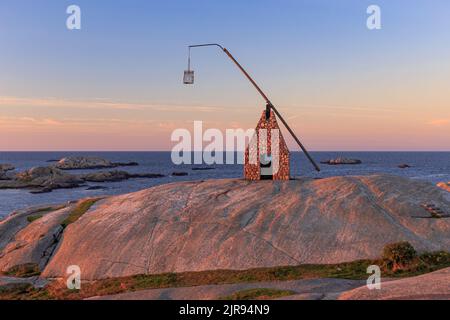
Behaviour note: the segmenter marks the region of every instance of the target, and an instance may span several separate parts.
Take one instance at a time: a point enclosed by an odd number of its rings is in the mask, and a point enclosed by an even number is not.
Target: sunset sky
[[[192,67],[196,73],[196,83],[192,86],[182,85],[183,70],[187,69],[187,44],[217,42],[226,46],[248,70],[289,122],[304,144],[311,150],[390,150],[450,151],[450,2],[446,0],[370,0],[280,0],[174,1],[102,0],[40,1],[0,0],[0,150],[170,150],[175,143],[170,141],[171,132],[177,128],[193,129],[193,120],[203,120],[205,128],[250,128],[255,127],[265,102],[222,52],[215,48],[192,49]],[[66,7],[71,4],[80,5],[82,13],[82,29],[70,31],[66,28]],[[380,5],[382,12],[382,30],[367,30],[367,8],[371,4]],[[289,139],[292,150],[297,150]]]

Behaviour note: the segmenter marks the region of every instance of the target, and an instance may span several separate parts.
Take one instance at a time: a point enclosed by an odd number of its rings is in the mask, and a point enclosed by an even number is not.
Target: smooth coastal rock
[[[332,159],[324,161],[321,161],[322,164],[335,165],[352,165],[361,164],[362,162],[361,160],[357,159],[339,158],[335,158],[337,159]]]
[[[341,300],[450,300],[450,268],[446,268],[441,270],[415,277],[385,282],[381,282],[381,290],[370,290],[365,286],[343,293],[337,298]]]
[[[67,157],[60,160],[55,164],[55,167],[62,170],[67,170],[90,169],[96,169],[113,168],[121,166],[136,166],[139,164],[135,162],[119,163],[115,163],[105,159],[97,157],[83,157]]]
[[[69,215],[72,205],[56,210],[43,215],[44,211],[38,210],[27,215],[26,217],[36,217],[43,216],[30,223],[23,215],[10,217],[0,223],[0,230],[5,229],[8,224],[14,224],[15,220],[20,220],[27,226],[19,230],[14,234],[8,233],[0,234],[0,270],[6,272],[15,266],[19,266],[27,264],[35,265],[42,271],[48,262],[62,235],[63,229],[61,222]],[[6,241],[8,244],[2,246]]]
[[[58,247],[43,272],[44,277],[64,277],[68,265],[78,264],[83,271],[83,278],[89,280],[143,274],[224,269],[247,269],[251,268],[314,263],[323,264],[374,258],[378,258],[383,247],[389,243],[408,241],[419,251],[450,250],[450,219],[434,219],[420,204],[430,200],[444,211],[449,212],[450,204],[446,197],[446,192],[429,183],[400,177],[385,175],[369,176],[335,177],[318,180],[309,179],[289,181],[266,181],[252,182],[235,179],[172,183],[125,195],[109,197],[98,202],[96,206],[67,228]]]

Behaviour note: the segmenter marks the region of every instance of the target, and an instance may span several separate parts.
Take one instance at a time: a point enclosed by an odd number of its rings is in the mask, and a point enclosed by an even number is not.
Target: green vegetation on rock
[[[383,258],[385,266],[390,269],[394,271],[398,270],[407,269],[413,262],[417,257],[417,252],[411,244],[407,242],[400,242],[386,245],[383,250]]]
[[[25,278],[36,276],[40,275],[40,269],[38,265],[33,263],[27,263],[21,265],[15,266],[11,268],[6,272],[5,271],[5,275],[14,277]]]
[[[92,198],[94,199],[80,200],[75,207],[70,211],[69,215],[61,224],[62,227],[65,228],[69,225],[75,222],[92,207],[95,203],[101,199],[102,198]]]
[[[257,282],[280,281],[321,278],[335,278],[360,280],[367,279],[367,268],[370,264],[383,266],[386,257],[374,260],[361,260],[337,264],[286,266],[240,270],[215,270],[195,272],[169,273],[149,275],[137,275],[125,277],[99,280],[82,284],[81,290],[68,290],[64,281],[51,283],[43,289],[29,289],[25,293],[17,294],[22,299],[82,299],[94,296],[101,296],[148,289],[182,287]],[[408,258],[412,255],[407,254],[408,260],[400,260],[404,268],[395,270],[383,267],[382,273],[383,277],[398,278],[410,277],[435,271],[441,269],[450,267],[450,253],[441,251],[430,253],[424,253],[411,260]],[[269,297],[268,292],[238,292],[240,300],[245,296],[251,299],[264,298],[275,298],[276,292],[272,292],[273,296]],[[10,289],[7,293],[0,290],[0,299],[6,299],[13,294]],[[386,252],[391,252],[390,248],[398,247],[394,244],[389,246]],[[402,243],[401,247],[407,248],[410,247]],[[17,272],[21,274],[31,274],[26,272]],[[225,298],[230,298],[238,297],[233,295]],[[14,268],[18,270],[24,266]]]
[[[39,219],[43,217],[43,215],[41,214],[37,214],[39,215],[31,215],[27,217],[27,221],[30,223],[34,222],[34,221]]]
[[[239,291],[227,296],[219,298],[221,300],[261,300],[274,299],[278,298],[293,295],[297,292],[289,290],[284,290],[265,288],[254,288],[256,289],[251,289]]]

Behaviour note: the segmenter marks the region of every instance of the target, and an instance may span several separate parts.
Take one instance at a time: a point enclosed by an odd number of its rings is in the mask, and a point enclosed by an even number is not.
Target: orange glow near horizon
[[[228,128],[254,128],[261,111],[253,107],[241,108],[210,106],[159,105],[155,104],[114,102],[103,100],[84,101],[49,98],[32,99],[28,98],[0,97],[0,108],[3,112],[0,116],[0,151],[67,151],[71,150],[92,151],[161,151],[170,150],[176,143],[170,141],[171,132],[179,127],[193,131],[193,120],[203,120],[204,131],[208,128],[217,128],[224,132]],[[450,150],[450,115],[448,111],[443,113],[427,110],[399,108],[395,109],[386,108],[348,107],[323,105],[302,107],[288,106],[279,108],[300,138],[310,150],[325,151],[406,151],[446,151]],[[298,150],[286,132],[286,139],[292,151]]]

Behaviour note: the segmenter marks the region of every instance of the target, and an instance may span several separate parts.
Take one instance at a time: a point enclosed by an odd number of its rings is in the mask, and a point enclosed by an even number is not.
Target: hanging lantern
[[[193,84],[194,82],[194,71],[192,70],[188,70],[184,71],[183,83],[186,84]]]
[[[183,83],[186,84],[193,84],[194,82],[194,71],[190,69],[190,59],[191,55],[190,51],[190,47],[189,46],[188,57],[188,66],[187,70],[184,71]]]

